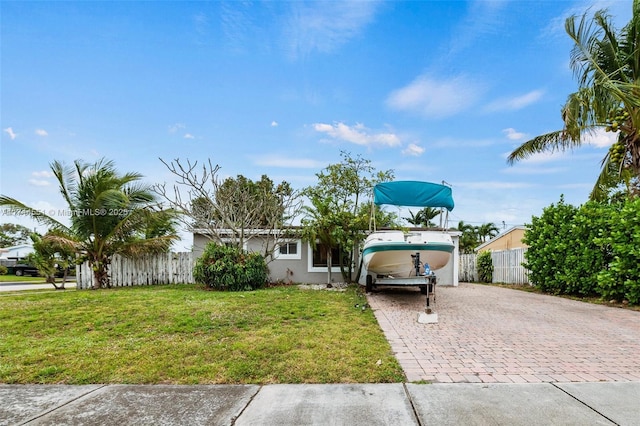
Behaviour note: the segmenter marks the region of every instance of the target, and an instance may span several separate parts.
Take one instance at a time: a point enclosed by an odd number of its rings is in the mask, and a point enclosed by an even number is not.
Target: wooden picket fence
[[[117,255],[113,257],[109,270],[112,287],[125,287],[130,286],[187,283],[194,283],[193,274],[194,259],[192,253],[188,252],[181,253],[170,253],[146,256],[139,258],[128,258]],[[523,266],[525,249],[511,249],[513,250],[492,251],[492,260],[494,268],[493,283],[522,284],[529,284],[526,270]],[[478,282],[478,273],[476,264],[477,254],[462,254],[459,258],[458,278],[459,282]],[[88,289],[94,287],[93,273],[88,262],[76,267],[77,289]]]
[[[524,254],[527,249],[521,248],[508,250],[492,251],[491,253],[494,269],[492,283],[520,284],[529,284],[527,273],[526,269],[522,265],[525,261]],[[474,282],[478,281],[478,273],[476,264],[477,254],[460,254],[459,271],[458,277],[460,282]]]
[[[109,268],[109,273],[112,287],[186,283],[194,283],[193,273],[194,260],[191,251],[181,253],[168,253],[144,256],[139,258],[128,258],[118,255],[114,255]],[[92,270],[87,261],[76,267],[77,289],[88,289],[94,287],[94,280]]]

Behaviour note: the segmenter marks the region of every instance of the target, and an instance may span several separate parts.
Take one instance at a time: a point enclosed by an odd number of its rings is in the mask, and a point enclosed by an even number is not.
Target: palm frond
[[[38,223],[55,229],[61,229],[67,231],[70,229],[52,217],[44,213],[43,211],[32,208],[13,198],[2,195],[0,198],[0,205],[8,209],[8,213],[18,216],[27,216],[33,219]]]
[[[512,165],[516,162],[530,157],[535,154],[547,151],[555,151],[562,147],[567,145],[566,140],[567,135],[563,130],[552,132],[538,136],[524,143],[518,147],[511,153],[507,159],[508,164]]]

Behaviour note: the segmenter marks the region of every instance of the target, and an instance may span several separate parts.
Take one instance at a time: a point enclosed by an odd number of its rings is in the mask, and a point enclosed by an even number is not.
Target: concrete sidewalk
[[[640,425],[640,382],[601,382],[595,383],[479,384],[474,383],[404,384],[255,385],[94,385],[76,386],[54,385],[0,385],[0,425],[11,425],[273,425],[449,425]]]

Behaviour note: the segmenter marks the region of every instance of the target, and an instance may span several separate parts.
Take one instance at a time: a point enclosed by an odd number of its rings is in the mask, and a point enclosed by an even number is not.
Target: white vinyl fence
[[[521,265],[525,261],[524,254],[527,249],[521,248],[508,250],[492,251],[491,253],[494,269],[492,283],[520,284],[527,284],[529,283],[525,268]],[[459,282],[473,282],[478,281],[478,275],[476,263],[477,258],[477,254],[464,254],[460,255],[459,270]]]
[[[118,255],[114,255],[109,268],[109,274],[112,287],[121,287],[130,286],[187,283],[194,283],[193,272],[194,261],[191,251],[182,253],[166,253],[155,255],[150,255],[138,258],[128,258]],[[86,262],[76,267],[77,289],[88,289],[94,286],[93,272],[90,265]]]

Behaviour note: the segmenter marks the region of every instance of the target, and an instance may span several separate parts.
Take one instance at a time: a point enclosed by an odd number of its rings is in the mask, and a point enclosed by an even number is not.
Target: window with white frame
[[[300,241],[290,241],[286,242],[279,243],[276,249],[274,254],[276,259],[285,260],[297,260],[301,259],[301,252]]]
[[[326,272],[328,260],[327,257],[327,250],[325,245],[321,243],[317,243],[315,248],[308,247],[312,255],[308,257],[308,272]],[[332,272],[340,272],[340,248],[331,248],[332,266]],[[347,263],[348,261],[347,257],[343,255],[343,262]]]

